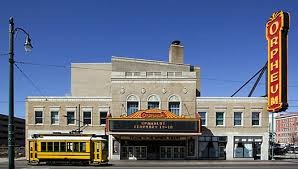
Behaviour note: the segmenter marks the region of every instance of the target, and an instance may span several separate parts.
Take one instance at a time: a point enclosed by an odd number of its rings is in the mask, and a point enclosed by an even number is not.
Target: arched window
[[[148,109],[159,109],[160,107],[160,98],[156,95],[152,95],[148,97]]]
[[[180,102],[180,98],[178,96],[174,95],[173,95],[171,96],[170,96],[168,100],[169,104],[169,111],[179,116],[180,114],[180,104],[181,106]]]
[[[139,107],[139,99],[134,95],[130,95],[127,99],[127,115],[129,115],[137,111],[138,111]]]

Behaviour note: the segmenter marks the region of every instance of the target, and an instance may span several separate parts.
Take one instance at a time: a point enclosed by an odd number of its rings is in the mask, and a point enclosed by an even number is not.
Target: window
[[[216,126],[223,126],[224,124],[224,112],[216,112]]]
[[[158,109],[160,105],[159,106],[160,101],[159,97],[158,97],[155,95],[151,95],[148,99],[148,109]]]
[[[53,142],[47,142],[47,148],[48,152],[52,152],[53,150]]]
[[[178,97],[174,95],[170,97],[169,100],[169,111],[179,116],[180,114],[180,101],[179,97]]]
[[[86,152],[86,142],[80,142],[80,152]]]
[[[73,150],[75,152],[79,152],[80,151],[79,146],[79,142],[74,142],[73,145],[74,145]]]
[[[107,114],[109,112],[105,111],[101,111],[103,112],[100,112],[100,122],[101,126],[102,124],[106,124],[106,120]]]
[[[252,112],[252,125],[254,126],[258,125],[256,126],[260,125],[260,112]]]
[[[60,142],[60,152],[65,152],[66,150],[66,143],[64,142]]]
[[[161,72],[148,72],[146,73],[148,77],[161,76]]]
[[[43,112],[41,111],[35,111],[35,124],[42,124],[43,122]]]
[[[138,111],[139,107],[139,99],[134,95],[130,95],[127,99],[127,115],[133,114],[133,113]]]
[[[113,154],[115,155],[119,155],[120,145],[120,144],[117,140],[113,140]]]
[[[169,111],[179,116],[180,108],[180,102],[169,102]]]
[[[75,112],[73,111],[68,111],[67,114],[67,125],[71,124],[75,124]]]
[[[234,126],[241,126],[242,124],[242,112],[234,112]]]
[[[206,126],[206,112],[199,112],[199,114],[201,118],[201,122],[202,126]]]
[[[128,103],[127,101],[127,115],[129,115],[137,111],[138,111],[138,102],[133,102],[129,101]]]
[[[140,72],[125,72],[125,76],[128,77],[140,76]]]
[[[59,124],[59,112],[57,111],[51,111],[51,124]]]
[[[83,112],[83,124],[86,125],[90,125],[92,120],[91,119],[91,111],[87,111]]]
[[[41,150],[42,152],[46,152],[46,142],[41,142]]]
[[[67,152],[72,152],[73,150],[73,142],[67,142]]]
[[[54,152],[59,152],[59,142],[54,142]]]

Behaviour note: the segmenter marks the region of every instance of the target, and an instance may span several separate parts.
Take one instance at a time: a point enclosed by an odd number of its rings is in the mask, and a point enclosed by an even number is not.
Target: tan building
[[[113,160],[126,159],[242,159],[268,159],[268,114],[266,110],[267,98],[216,98],[200,97],[200,68],[184,63],[183,47],[179,41],[175,41],[170,45],[169,56],[169,62],[119,57],[112,57],[111,63],[73,63],[71,71],[71,96],[65,97],[27,97],[26,126],[26,139],[30,138],[34,134],[59,132],[63,133],[80,130],[84,133],[88,133],[106,136],[109,140],[109,158]]]

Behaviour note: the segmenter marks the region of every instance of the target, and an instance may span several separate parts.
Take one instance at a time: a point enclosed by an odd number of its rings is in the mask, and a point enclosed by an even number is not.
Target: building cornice
[[[231,102],[254,102],[267,103],[267,98],[265,97],[196,97],[197,103],[202,102],[211,102],[209,101],[218,102],[228,102],[226,101]]]
[[[107,97],[109,96],[104,97],[94,96],[95,97],[91,96],[28,96],[26,99],[27,102],[42,101],[60,102],[63,101],[97,101],[108,102],[112,101],[112,97]]]

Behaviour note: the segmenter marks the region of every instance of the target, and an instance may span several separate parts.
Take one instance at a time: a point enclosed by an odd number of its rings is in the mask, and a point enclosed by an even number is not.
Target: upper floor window
[[[146,74],[148,77],[161,76],[161,72],[147,72]]]
[[[43,122],[43,111],[35,111],[35,124],[42,124]]]
[[[59,112],[57,111],[53,111],[49,112],[51,113],[51,124],[55,125],[58,124],[59,124]]]
[[[224,124],[224,112],[216,112],[216,126],[223,126]]]
[[[67,117],[66,115],[67,119],[67,125],[71,124],[75,124],[75,111],[67,111]]]
[[[242,124],[242,112],[234,112],[234,126],[241,126]]]
[[[105,124],[106,124],[107,113],[109,112],[106,111],[100,111],[99,116],[100,114],[100,125]]]
[[[180,114],[180,100],[178,96],[174,95],[170,97],[169,100],[169,111],[170,111],[175,114],[179,116]]]
[[[253,126],[257,126],[260,125],[260,112],[252,112],[252,124]]]
[[[200,118],[201,118],[201,122],[202,126],[206,126],[206,112],[199,112]]]
[[[127,115],[129,115],[137,111],[138,111],[139,107],[139,99],[134,95],[130,95],[127,99]]]
[[[182,77],[182,72],[167,72],[167,76],[170,77]]]
[[[91,125],[92,118],[91,117],[91,111],[84,111],[83,114],[83,124],[86,125]]]
[[[125,72],[125,76],[128,77],[133,77],[140,76],[140,72]]]
[[[159,97],[155,95],[151,95],[150,97],[149,95],[148,102],[148,109],[159,109],[160,107],[160,101]]]

